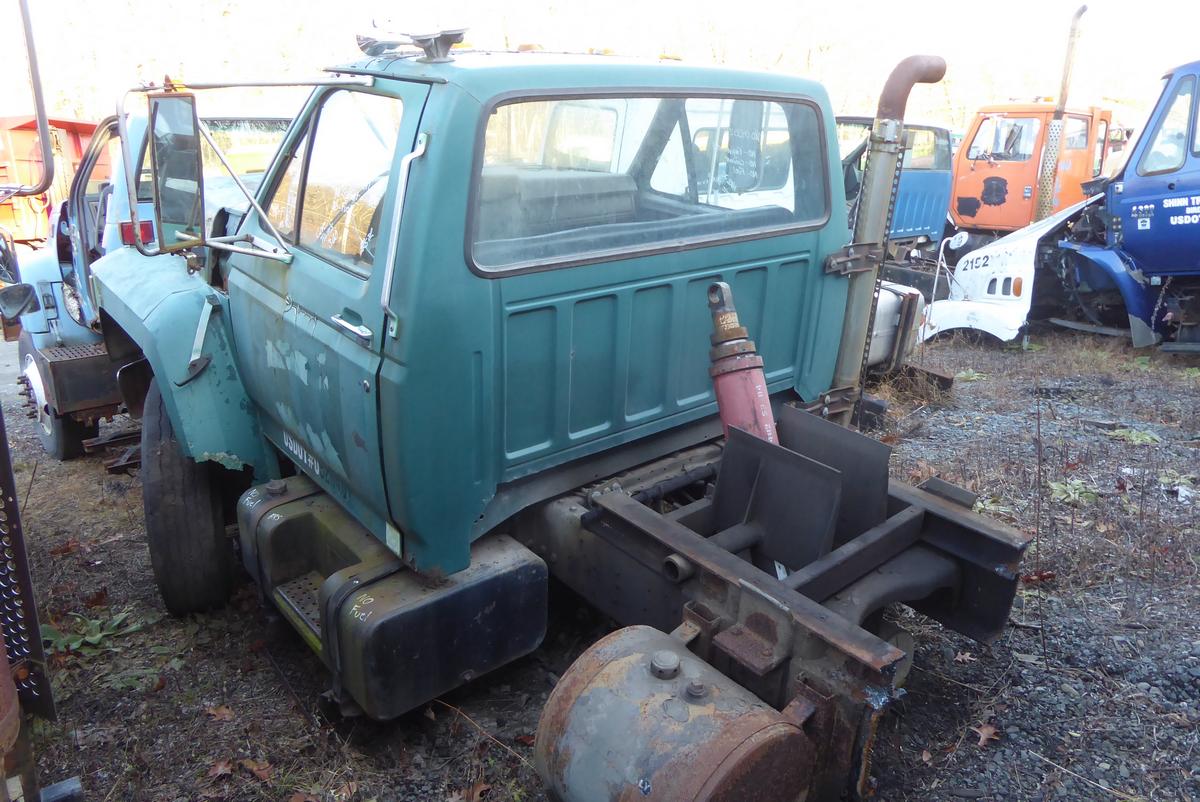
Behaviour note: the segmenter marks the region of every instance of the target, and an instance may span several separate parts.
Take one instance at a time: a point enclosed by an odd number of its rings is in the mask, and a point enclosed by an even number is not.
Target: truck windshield
[[[970,145],[968,151],[968,159],[988,158],[999,161],[1026,161],[1032,158],[1040,129],[1040,119],[1033,117],[1019,117],[989,116],[984,119]]]
[[[477,165],[472,253],[475,264],[484,270],[597,260],[665,246],[678,247],[736,236],[763,235],[822,222],[827,214],[828,179],[819,114],[811,103],[738,98],[632,96],[628,97],[517,101],[499,106],[490,115]]]

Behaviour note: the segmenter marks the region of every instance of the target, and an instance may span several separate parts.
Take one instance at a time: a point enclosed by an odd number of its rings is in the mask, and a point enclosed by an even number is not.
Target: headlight
[[[83,316],[80,297],[76,288],[72,285],[64,282],[62,286],[62,292],[64,301],[64,305],[71,318],[81,325],[86,325]]]

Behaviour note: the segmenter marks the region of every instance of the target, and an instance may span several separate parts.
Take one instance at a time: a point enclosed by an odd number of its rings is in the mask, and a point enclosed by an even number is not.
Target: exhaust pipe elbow
[[[944,77],[947,66],[943,57],[928,55],[913,55],[904,59],[894,68],[886,82],[880,97],[876,120],[889,119],[903,120],[908,98],[913,87],[918,83],[936,83]]]

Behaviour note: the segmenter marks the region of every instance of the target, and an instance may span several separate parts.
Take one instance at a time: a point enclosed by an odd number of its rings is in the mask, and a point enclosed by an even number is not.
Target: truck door
[[[1200,269],[1200,136],[1196,121],[1197,77],[1193,74],[1177,75],[1168,84],[1147,125],[1148,134],[1141,137],[1124,170],[1123,180],[1108,187],[1110,208],[1120,215],[1123,242],[1122,248],[1134,258],[1142,269],[1158,274],[1194,272]]]
[[[906,125],[905,136],[906,144],[890,235],[892,240],[914,240],[923,236],[935,244],[940,240],[945,227],[945,214],[951,193],[951,160],[949,132],[942,129]]]
[[[381,301],[387,232],[398,162],[412,147],[427,92],[427,84],[390,84],[388,93],[355,88],[319,89],[293,128],[259,194],[262,207],[293,253],[292,264],[241,254],[231,255],[228,279],[233,328],[248,394],[257,404],[264,435],[379,536],[385,536],[387,513],[381,458],[376,385],[385,330]],[[240,231],[271,243],[269,228],[251,211]]]
[[[1031,223],[1034,209],[1034,193],[1037,182],[1038,157],[1041,152],[1043,120],[1041,115],[1011,116],[1004,114],[991,114],[979,119],[967,140],[965,153],[961,153],[955,173],[951,211],[955,224],[965,229],[1011,231]]]
[[[90,264],[106,253],[104,234],[109,221],[108,217],[115,194],[113,167],[120,149],[116,118],[110,118],[102,122],[93,134],[72,182],[66,210],[67,220],[58,222],[61,228],[65,222],[69,229],[71,246],[70,265],[63,264],[63,278],[77,290],[83,319],[91,322],[96,316],[91,297],[89,284]],[[152,217],[152,209],[138,209],[148,219]]]

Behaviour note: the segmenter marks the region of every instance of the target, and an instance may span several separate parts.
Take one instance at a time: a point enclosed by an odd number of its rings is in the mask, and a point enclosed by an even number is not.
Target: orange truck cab
[[[978,111],[954,159],[952,197],[949,211],[951,222],[959,229],[982,232],[1010,232],[1034,223],[1039,172],[1055,107],[1052,103],[988,105]],[[1053,198],[1053,211],[1057,212],[1084,199],[1083,184],[1104,174],[1112,112],[1091,106],[1087,110],[1069,109],[1064,114],[1061,145]]]

